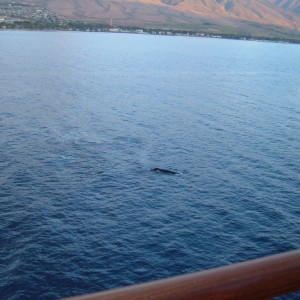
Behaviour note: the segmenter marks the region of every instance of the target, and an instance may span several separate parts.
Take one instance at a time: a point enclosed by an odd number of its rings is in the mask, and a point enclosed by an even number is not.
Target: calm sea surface
[[[295,45],[199,38],[97,33],[25,32],[1,31],[0,39],[0,299],[53,299],[107,289],[191,272],[298,248],[300,243],[300,45]],[[177,171],[176,175],[159,174],[150,170],[156,167]]]

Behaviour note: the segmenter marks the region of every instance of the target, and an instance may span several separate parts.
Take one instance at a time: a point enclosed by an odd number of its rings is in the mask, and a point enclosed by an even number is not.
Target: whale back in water
[[[173,175],[178,174],[174,171],[168,170],[166,169],[158,168],[155,168],[151,169],[151,171],[161,173]]]

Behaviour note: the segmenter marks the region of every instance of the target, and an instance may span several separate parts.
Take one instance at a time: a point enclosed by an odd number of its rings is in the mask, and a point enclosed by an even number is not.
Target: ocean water
[[[35,32],[1,31],[0,39],[0,298],[9,300],[24,299],[54,299],[93,292],[206,269],[299,248],[300,236],[300,45],[199,38],[99,33]],[[160,174],[150,171],[155,167],[173,170],[177,175]],[[299,300],[300,294],[281,298]]]

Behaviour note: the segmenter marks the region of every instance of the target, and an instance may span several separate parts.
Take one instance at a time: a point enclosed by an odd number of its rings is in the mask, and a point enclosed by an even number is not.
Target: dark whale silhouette
[[[178,174],[174,171],[173,171],[165,169],[158,168],[155,168],[151,169],[151,171],[161,173],[173,175]]]

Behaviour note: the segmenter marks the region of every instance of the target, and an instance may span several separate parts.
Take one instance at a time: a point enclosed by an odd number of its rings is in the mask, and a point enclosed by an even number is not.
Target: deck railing
[[[68,298],[68,300],[142,300],[149,299],[154,300],[178,300],[209,299],[213,300],[234,299],[266,299],[300,290],[300,250],[293,251],[230,265],[204,271],[151,282],[82,296]]]

